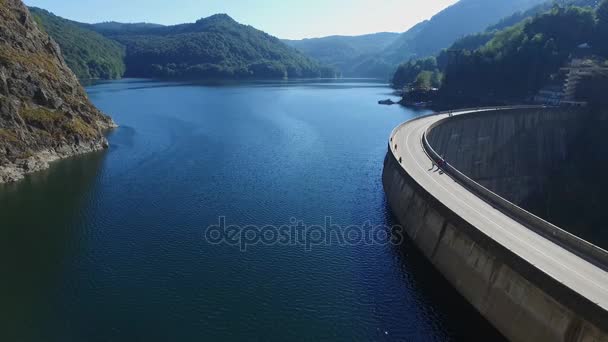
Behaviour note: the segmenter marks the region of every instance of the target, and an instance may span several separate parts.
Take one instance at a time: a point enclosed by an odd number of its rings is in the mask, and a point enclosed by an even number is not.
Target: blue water
[[[223,218],[230,225],[282,226],[298,220],[307,225],[323,224],[327,218],[341,227],[357,224],[359,231],[369,230],[367,223],[391,233],[392,220],[382,188],[381,175],[389,133],[397,124],[425,112],[397,106],[379,106],[377,101],[391,96],[385,84],[362,80],[191,84],[169,83],[132,79],[93,85],[87,89],[92,101],[121,126],[109,134],[110,150],[55,163],[49,170],[28,177],[24,182],[0,187],[0,250],[2,278],[0,285],[0,341],[202,341],[206,340],[315,341],[436,341],[482,339],[496,340],[499,336],[432,268],[407,240],[399,246],[383,243],[335,243],[311,246],[268,242],[243,246],[207,240],[207,228]]]

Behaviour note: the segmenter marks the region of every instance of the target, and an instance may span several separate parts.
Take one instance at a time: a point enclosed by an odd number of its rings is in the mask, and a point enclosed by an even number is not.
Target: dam
[[[423,116],[400,125],[391,134],[383,174],[383,183],[388,202],[394,215],[418,248],[467,301],[471,304],[507,338],[514,341],[608,341],[608,253],[603,249],[549,222],[525,209],[526,199],[534,194],[543,193],[548,185],[546,173],[567,162],[588,118],[585,110],[531,106],[474,109]]]

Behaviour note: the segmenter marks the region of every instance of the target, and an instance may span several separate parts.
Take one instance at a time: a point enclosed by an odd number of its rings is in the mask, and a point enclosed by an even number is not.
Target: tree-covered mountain
[[[140,33],[144,32],[149,29],[153,29],[163,27],[165,26],[163,25],[151,23],[123,23],[112,21],[106,22],[91,24],[80,24],[89,29],[105,35],[119,34],[124,33]]]
[[[599,0],[549,0],[532,7],[527,10],[519,11],[487,27],[485,31],[471,34],[464,36],[457,40],[446,49],[442,50],[436,57],[423,57],[419,59],[414,58],[409,61],[399,65],[392,78],[392,83],[394,87],[400,89],[415,82],[419,73],[425,71],[441,73],[448,57],[448,51],[455,51],[466,50],[473,51],[485,45],[504,29],[520,23],[527,19],[533,18],[536,16],[549,11],[555,6],[563,6],[561,7],[576,6],[593,8],[597,7]],[[428,62],[432,59],[432,63]]]
[[[384,49],[396,40],[401,35],[397,33],[383,32],[379,33],[357,36],[331,36],[327,37],[297,40],[282,40],[287,44],[299,50],[305,54],[325,64],[334,67],[341,75],[346,77],[357,76],[366,76],[365,74],[357,73],[356,67],[360,62]]]
[[[286,45],[278,39],[252,27],[240,24],[227,15],[220,14],[198,20],[196,23],[157,27],[131,27],[127,29],[104,31],[107,37],[117,41],[126,47],[126,55],[127,75],[131,77],[193,78],[228,78],[232,79],[261,78],[273,78],[334,77],[335,73],[330,67],[326,67],[311,59],[295,49]]]
[[[559,71],[574,58],[588,60],[592,65],[602,63],[608,56],[608,0],[604,0],[599,7],[596,1],[574,0],[565,2],[563,6],[553,4],[549,7],[542,7],[547,11],[534,14],[530,17],[524,16],[520,22],[500,30],[488,31],[483,35],[486,42],[477,46],[472,36],[458,42],[430,62],[426,59],[413,60],[401,65],[394,78],[394,83],[407,82],[411,87],[416,87],[418,78],[430,72],[438,72],[442,74],[440,88],[436,98],[440,103],[450,106],[467,106],[467,105],[520,103],[530,99],[544,86],[563,84],[563,74]],[[602,74],[589,79],[590,89],[605,89],[607,76]],[[596,95],[592,99],[581,97],[593,103],[602,102],[602,96]],[[571,6],[575,4],[583,6]]]
[[[318,57],[336,66],[348,76],[390,78],[399,64],[414,58],[422,58],[432,56],[447,48],[457,40],[463,36],[484,31],[487,27],[519,11],[524,11],[547,0],[460,0],[460,1],[438,13],[429,20],[423,21],[397,37],[390,37],[393,41],[384,47],[368,54],[355,54],[347,58],[348,54],[342,51],[353,51],[345,48],[342,40],[331,39],[331,37],[310,41],[299,41],[296,46],[310,56]]]
[[[550,0],[535,6],[526,11],[519,11],[510,16],[503,19],[497,23],[488,27],[484,32],[468,35],[463,37],[458,40],[447,49],[452,50],[460,50],[462,49],[473,50],[484,45],[492,39],[499,31],[519,23],[526,19],[532,18],[537,15],[550,11],[555,6],[560,6],[564,7],[573,6],[596,8],[599,4],[600,0]]]
[[[447,101],[454,103],[486,103],[519,102],[531,97],[544,85],[550,83],[558,75],[560,68],[564,66],[580,46],[596,42],[593,46],[596,53],[601,53],[602,49],[608,42],[594,38],[603,21],[596,21],[596,14],[593,9],[578,7],[555,7],[548,12],[525,20],[519,23],[496,33],[490,41],[481,47],[472,51],[466,50],[450,50],[445,69],[445,77],[441,90],[442,97]]]
[[[58,42],[69,66],[81,79],[110,79],[119,78],[125,75],[134,77],[187,78],[216,78],[220,79],[259,78],[270,78],[335,77],[335,72],[331,67],[325,66],[269,35],[250,26],[240,24],[225,14],[216,15],[202,19],[192,24],[168,26],[146,23],[129,23],[107,22],[95,24],[85,24],[64,19],[42,9],[32,8],[31,10],[40,27]]]
[[[80,24],[57,16],[45,10],[37,8],[30,8],[30,11],[41,29],[47,32],[59,45],[66,61],[71,70],[81,79],[114,79],[122,77],[125,71],[125,65],[123,61],[125,55],[123,47],[118,43],[106,38],[99,34],[91,30],[85,28]]]
[[[435,15],[421,27],[414,27],[414,33],[407,32],[384,51],[384,55],[388,63],[397,64],[414,57],[425,57],[435,55],[458,39],[466,35],[484,31],[487,27],[516,12],[528,9],[547,0],[462,0]]]

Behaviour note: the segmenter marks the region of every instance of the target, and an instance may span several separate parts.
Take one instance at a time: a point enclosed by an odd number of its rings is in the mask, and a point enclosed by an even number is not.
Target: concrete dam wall
[[[456,116],[441,122],[431,129],[427,137],[430,145],[454,167],[478,183],[515,204],[522,205],[532,193],[543,192],[547,185],[548,175],[563,167],[569,159],[575,141],[581,135],[589,114],[581,109],[521,109]]]
[[[404,129],[397,128],[392,136],[384,167],[383,182],[388,202],[396,218],[419,249],[455,288],[506,337],[513,341],[608,341],[608,312],[604,303],[569,286],[494,237],[489,235],[478,225],[464,218],[462,213],[439,197],[420,179],[420,175],[411,172],[415,163],[426,172],[430,166],[430,159],[424,160],[404,151],[403,142],[408,140],[399,136]],[[581,116],[585,112],[566,110],[519,109],[513,110],[459,115],[431,124],[428,136],[429,143],[451,164],[470,177],[513,202],[522,201],[532,192],[546,186],[544,170],[551,170],[567,160],[571,144],[581,134]],[[410,145],[421,145],[410,148],[422,149],[422,144],[418,141]],[[448,177],[437,172],[432,177]],[[603,272],[599,279],[606,279]]]

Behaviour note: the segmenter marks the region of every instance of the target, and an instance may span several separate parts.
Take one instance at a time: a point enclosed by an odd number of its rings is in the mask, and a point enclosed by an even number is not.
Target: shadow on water
[[[432,317],[436,315],[433,330],[441,335],[441,340],[450,341],[507,341],[504,337],[461,295],[421,252],[399,224],[396,218],[392,213],[387,202],[385,201],[387,221],[394,229],[393,234],[406,237],[400,245],[392,248],[400,264],[404,281],[408,287],[417,290],[410,292],[418,295],[417,301],[425,303],[424,307],[434,311]],[[423,341],[429,340],[429,336],[412,336],[412,340]]]
[[[52,324],[55,310],[58,303],[53,302],[54,294],[63,278],[63,266],[79,248],[77,243],[79,232],[74,229],[79,209],[86,205],[98,179],[100,170],[105,158],[106,152],[98,152],[57,162],[47,170],[28,176],[22,181],[12,184],[0,185],[0,223],[0,261],[2,276],[0,283],[0,302],[2,306],[0,313],[1,341],[43,341],[49,336],[43,332],[53,329]]]

